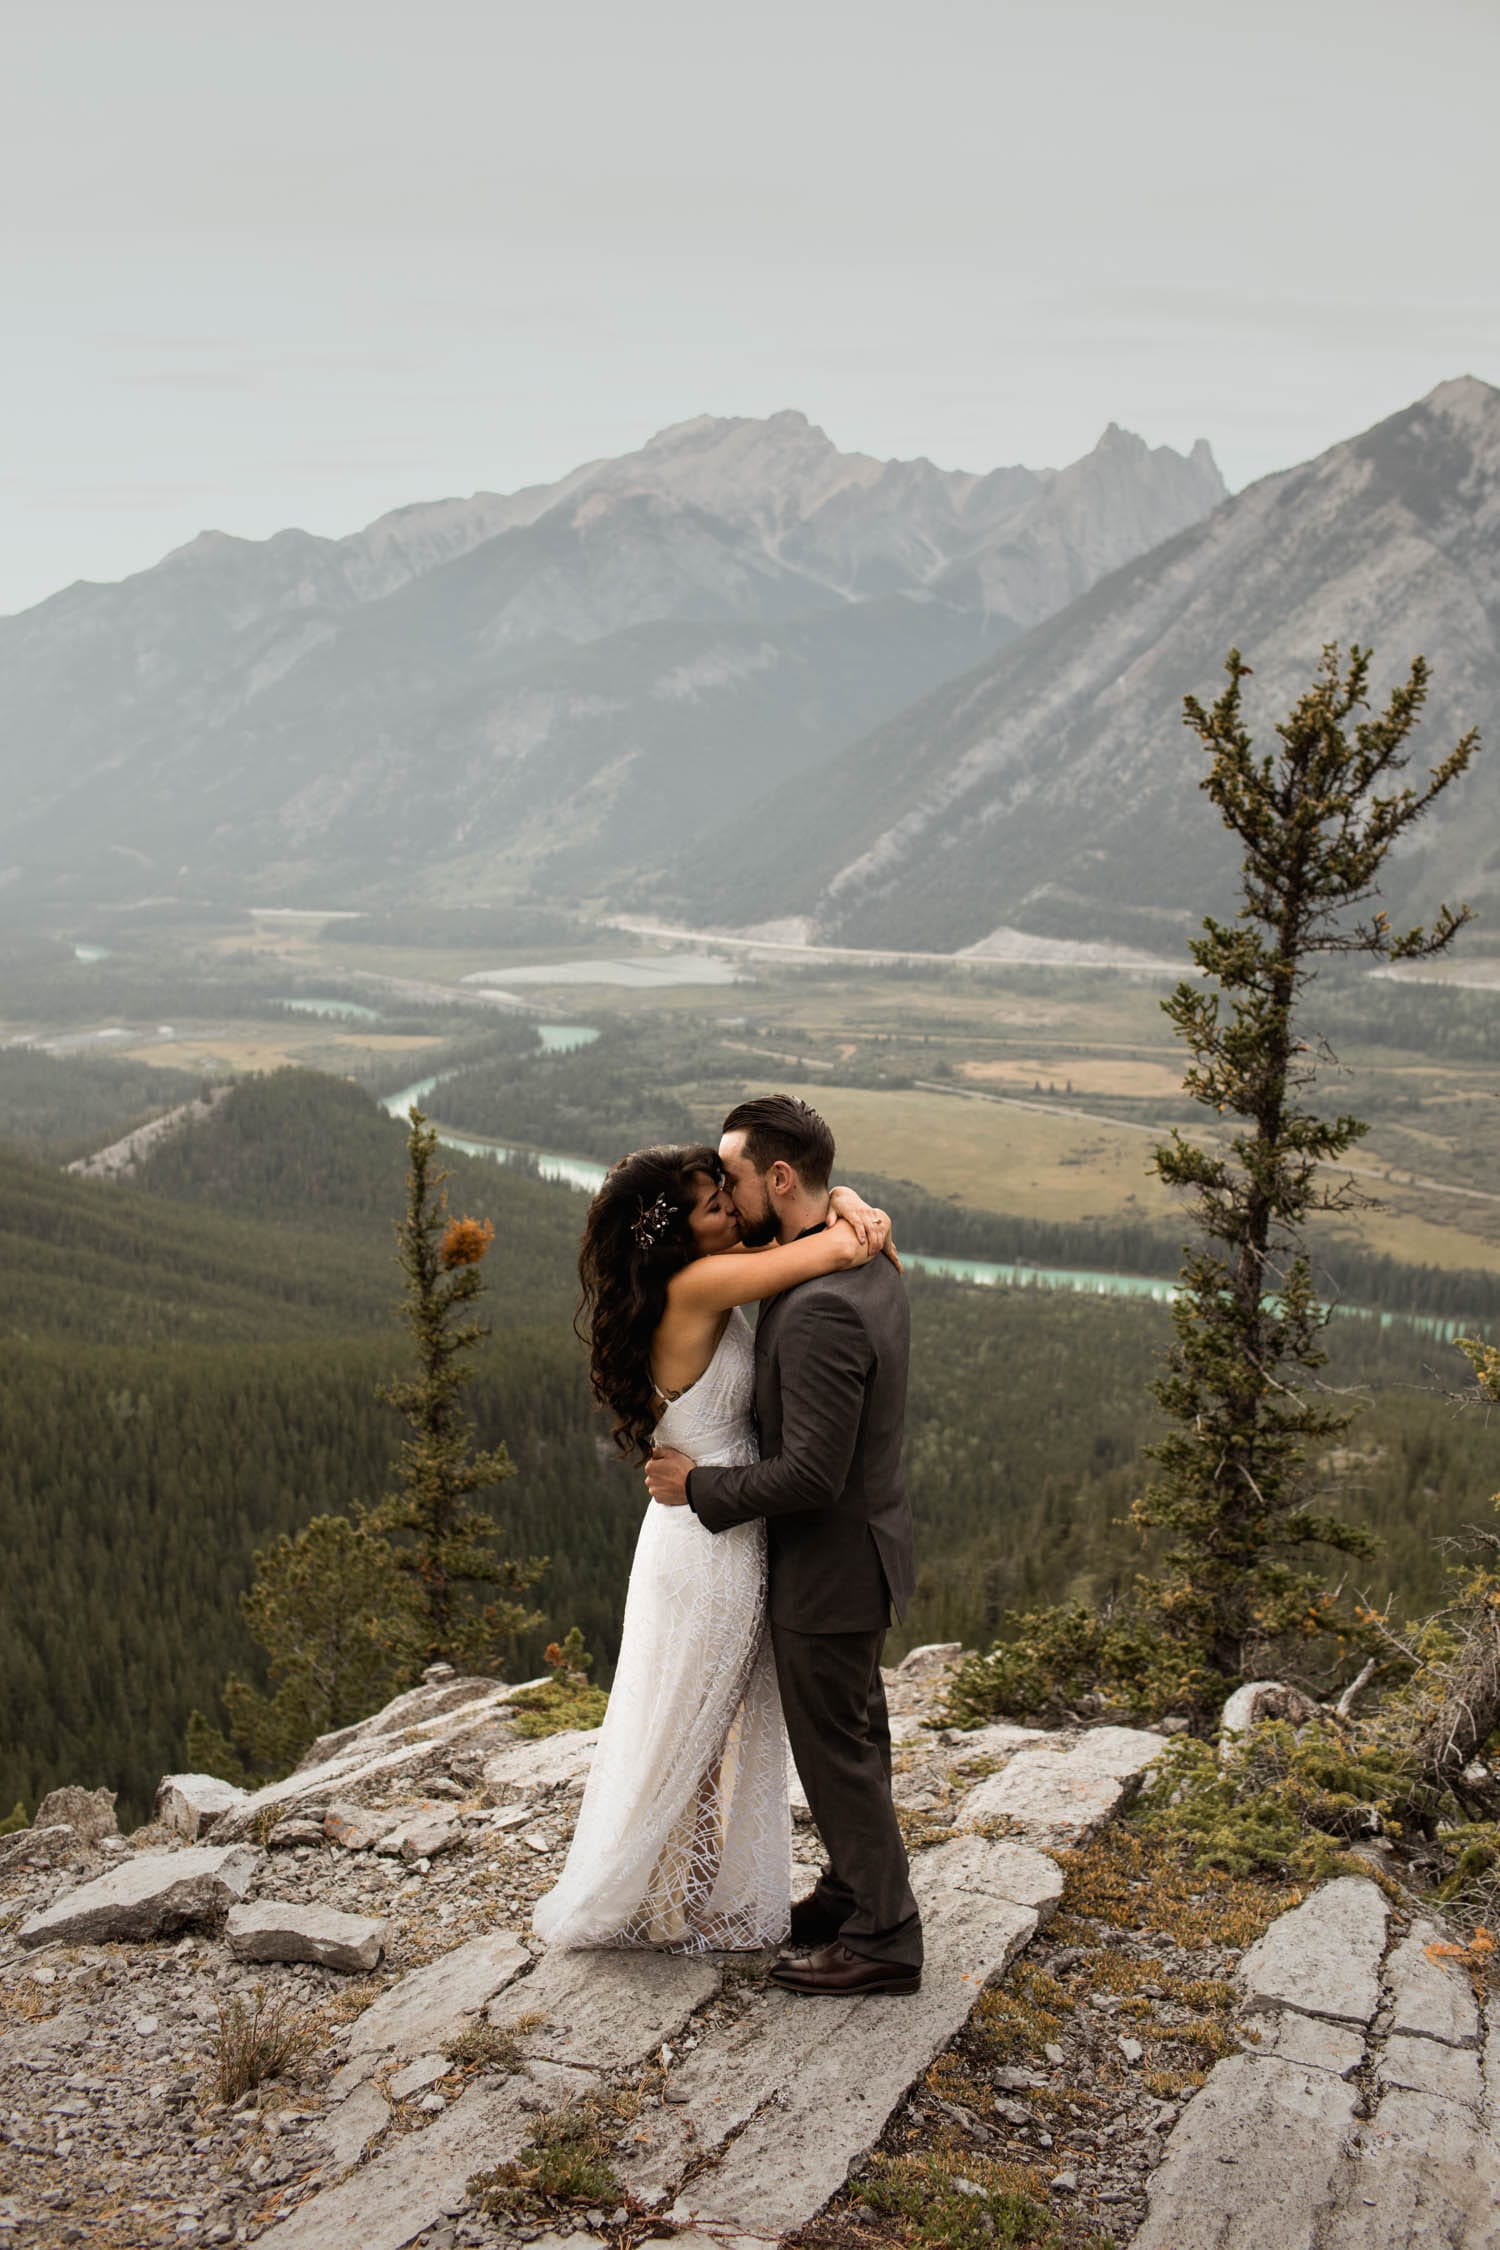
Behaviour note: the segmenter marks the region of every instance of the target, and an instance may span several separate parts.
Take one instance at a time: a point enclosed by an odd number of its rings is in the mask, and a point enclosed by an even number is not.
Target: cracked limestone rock
[[[565,1730],[539,1739],[510,1742],[487,1759],[482,1772],[483,1786],[494,1804],[509,1804],[562,1785],[582,1785],[589,1769],[598,1737],[597,1730]]]
[[[312,1801],[327,1806],[337,1797],[373,1783],[385,1791],[398,1787],[403,1772],[457,1756],[482,1756],[510,1735],[504,1707],[512,1691],[504,1682],[458,1678],[425,1684],[398,1697],[368,1720],[319,1739],[293,1773],[252,1793],[222,1816],[213,1833],[223,1841],[258,1833],[277,1816],[292,1816]]]
[[[440,2047],[532,1962],[527,1948],[515,1935],[504,1931],[475,1937],[393,1984],[349,2026],[350,2056],[392,2053],[403,2060]]]
[[[1469,1978],[1453,1959],[1429,1955],[1427,1947],[1447,1941],[1447,1933],[1431,1921],[1418,1920],[1392,1952],[1385,1968],[1391,1994],[1393,2034],[1413,2034],[1453,2046],[1475,2047],[1480,2039],[1479,2010]]]
[[[261,1855],[243,1846],[204,1846],[175,1852],[139,1855],[27,1917],[17,1932],[18,1943],[29,1950],[56,1941],[94,1944],[159,1937],[214,1920],[246,1896]]]
[[[0,1839],[0,1868],[51,1868],[65,1866],[81,1849],[79,1836],[71,1824],[62,1822],[44,1824],[39,1822]]]
[[[540,2026],[517,2034],[522,2051],[528,2058],[601,2070],[624,2068],[671,2040],[694,2012],[719,1992],[723,1970],[704,1957],[662,1953],[601,1950],[547,1953],[530,1976],[508,1987],[486,2012],[496,2030],[506,2031],[526,2016],[541,2015]]]
[[[1379,2003],[1379,1974],[1386,1936],[1389,1907],[1375,1883],[1361,1877],[1340,1877],[1321,1886],[1303,1904],[1278,1918],[1243,1956],[1238,1971],[1249,2011],[1288,2009],[1358,2026],[1369,2025]]]
[[[965,1802],[960,1825],[971,1830],[993,1821],[1012,1822],[1038,1843],[1068,1843],[1087,1835],[1123,1802],[1168,1738],[1153,1731],[1108,1726],[1086,1732],[1069,1748],[1019,1749],[1002,1771],[979,1783]]]
[[[1179,2119],[1167,2143],[1164,2161],[1148,2182],[1149,2215],[1134,2239],[1133,2250],[1311,2250],[1324,2250],[1319,2214],[1332,2197],[1356,2128],[1357,2089],[1334,2073],[1270,2057],[1240,2055],[1221,2062]]]
[[[171,1833],[194,1843],[206,1835],[222,1815],[248,1800],[248,1792],[215,1776],[196,1773],[166,1774],[159,1783],[155,1795],[154,1818]]]
[[[389,1924],[384,1920],[350,1914],[322,1904],[261,1900],[232,1907],[226,1920],[224,1933],[229,1950],[237,1959],[257,1961],[305,1961],[345,1972],[373,1970],[383,1955]]]

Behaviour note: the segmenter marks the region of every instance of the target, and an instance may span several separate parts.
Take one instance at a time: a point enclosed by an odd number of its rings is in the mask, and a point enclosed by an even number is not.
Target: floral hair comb
[[[639,1199],[639,1214],[632,1223],[631,1231],[638,1249],[646,1251],[652,1248],[669,1229],[674,1214],[673,1206],[664,1192],[660,1193],[648,1210],[644,1197]]]

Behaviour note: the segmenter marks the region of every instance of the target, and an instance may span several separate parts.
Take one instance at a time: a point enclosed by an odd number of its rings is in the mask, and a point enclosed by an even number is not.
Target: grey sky
[[[1207,435],[1232,485],[1314,452],[1460,372],[1500,380],[1495,89],[1500,80],[1498,0],[802,0],[731,9],[681,0],[404,0],[190,0],[11,0],[0,89],[5,332],[0,374],[0,612],[24,606],[77,577],[111,578],[148,564],[207,525],[257,537],[289,523],[336,535],[401,502],[546,479],[691,414],[802,408],[843,446],[973,468],[1073,459],[1112,419],[1179,448]]]

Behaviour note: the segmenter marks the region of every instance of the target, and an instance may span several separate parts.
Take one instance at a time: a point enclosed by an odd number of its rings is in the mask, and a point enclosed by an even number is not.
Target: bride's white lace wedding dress
[[[767,1624],[765,1524],[759,1520],[716,1535],[705,1530],[689,1507],[648,1506],[631,1568],[618,1667],[564,1872],[534,1910],[533,1927],[551,1946],[661,1946],[675,1950],[754,1949],[782,1942],[789,1926],[790,1833],[785,1741]],[[702,1463],[745,1464],[758,1455],[752,1420],[754,1344],[748,1321],[735,1309],[706,1373],[664,1409],[656,1437]]]

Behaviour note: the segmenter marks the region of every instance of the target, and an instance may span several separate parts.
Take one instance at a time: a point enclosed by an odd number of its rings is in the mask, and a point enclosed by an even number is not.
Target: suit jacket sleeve
[[[854,1309],[841,1299],[826,1297],[791,1301],[781,1316],[776,1345],[782,1412],[781,1448],[777,1456],[741,1467],[705,1465],[691,1472],[691,1506],[708,1530],[719,1532],[747,1520],[831,1508],[844,1488],[858,1437],[874,1352],[867,1331]]]

